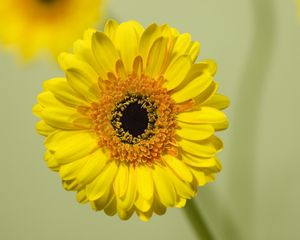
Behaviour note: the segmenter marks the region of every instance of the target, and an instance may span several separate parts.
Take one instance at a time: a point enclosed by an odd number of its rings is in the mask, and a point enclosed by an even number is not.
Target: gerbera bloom
[[[99,21],[101,14],[100,8],[103,6],[103,0],[1,0],[0,5],[0,41],[5,44],[14,46],[19,49],[26,58],[30,57],[40,49],[49,50],[55,55],[71,47],[73,42],[80,37],[85,29],[93,26]]]
[[[221,165],[215,154],[222,149],[222,142],[214,135],[215,131],[227,128],[228,124],[226,117],[220,110],[228,106],[228,99],[224,96],[216,93],[218,86],[213,77],[216,71],[216,64],[210,60],[195,63],[199,50],[199,43],[191,41],[189,33],[182,34],[167,25],[160,26],[153,24],[145,29],[137,22],[131,21],[119,24],[114,21],[108,21],[105,27],[104,33],[88,30],[83,39],[76,42],[74,46],[74,54],[64,53],[60,55],[59,62],[67,78],[56,78],[48,80],[44,83],[44,90],[38,97],[38,103],[34,108],[34,113],[42,119],[37,125],[38,132],[46,137],[45,145],[47,149],[45,159],[50,168],[59,172],[65,189],[77,191],[77,200],[82,203],[89,202],[94,210],[104,210],[107,215],[118,214],[121,219],[128,219],[135,211],[141,220],[148,220],[155,213],[160,215],[165,213],[167,207],[184,207],[186,200],[194,197],[199,187],[215,179],[215,173],[220,171]]]

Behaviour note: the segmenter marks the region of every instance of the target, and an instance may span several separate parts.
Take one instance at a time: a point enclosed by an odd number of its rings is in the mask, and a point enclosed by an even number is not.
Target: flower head
[[[213,77],[216,71],[216,64],[210,60],[194,63],[198,55],[200,43],[191,41],[189,33],[182,34],[167,25],[160,26],[153,24],[145,29],[137,22],[131,21],[120,24],[114,21],[108,21],[103,33],[88,29],[83,39],[75,42],[73,54],[64,53],[59,56],[60,65],[65,72],[66,78],[54,78],[45,82],[43,91],[38,97],[38,103],[34,108],[34,113],[42,119],[37,125],[38,132],[46,137],[45,145],[47,149],[45,159],[50,168],[59,172],[65,189],[77,191],[77,200],[82,203],[89,202],[94,210],[104,210],[109,215],[118,214],[121,219],[128,219],[135,211],[141,220],[147,220],[155,213],[160,215],[165,213],[167,207],[184,207],[186,200],[194,197],[198,187],[214,180],[216,173],[220,171],[221,165],[215,154],[222,149],[222,142],[214,135],[215,131],[226,129],[228,124],[225,114],[219,110],[228,106],[228,99],[224,96],[216,93],[218,86]]]
[[[0,41],[7,45],[12,45],[19,49],[26,58],[32,57],[38,50],[50,50],[55,55],[70,48],[73,42],[80,37],[86,28],[94,26],[100,20],[100,9],[103,4],[103,0],[3,0],[0,4]]]

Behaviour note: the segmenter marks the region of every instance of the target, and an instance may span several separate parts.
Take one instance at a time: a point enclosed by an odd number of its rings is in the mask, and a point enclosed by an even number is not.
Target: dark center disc
[[[147,110],[140,105],[139,103],[135,102],[131,103],[130,103],[122,113],[122,117],[120,119],[122,129],[126,132],[128,131],[133,137],[137,137],[144,133],[148,126],[149,121],[148,116]]]

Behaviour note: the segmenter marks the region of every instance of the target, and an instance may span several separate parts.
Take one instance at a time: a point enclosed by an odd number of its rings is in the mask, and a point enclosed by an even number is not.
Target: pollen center
[[[141,106],[141,105],[136,102],[134,102],[129,105],[125,110],[120,120],[121,122],[121,126],[125,132],[128,131],[133,137],[137,137],[143,133],[144,133],[147,128],[148,124],[148,121],[147,110]]]
[[[153,135],[153,131],[157,117],[156,108],[155,104],[151,102],[149,98],[146,96],[128,95],[121,101],[117,103],[115,108],[112,112],[112,116],[111,123],[121,141],[127,143],[131,144],[135,144],[144,139],[150,139]]]
[[[99,102],[91,104],[90,116],[94,123],[94,130],[99,138],[98,146],[109,151],[111,158],[117,161],[124,161],[134,165],[143,164],[151,165],[162,160],[162,155],[166,153],[176,154],[177,149],[176,145],[175,130],[177,126],[176,121],[176,116],[178,108],[170,96],[167,90],[162,86],[164,78],[153,79],[144,75],[138,76],[130,74],[124,79],[108,73],[108,79],[101,81],[101,97]]]

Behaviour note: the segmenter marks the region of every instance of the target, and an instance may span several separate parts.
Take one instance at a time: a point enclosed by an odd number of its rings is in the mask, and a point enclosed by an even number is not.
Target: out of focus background
[[[111,0],[106,15],[111,16],[120,21],[136,19],[146,26],[153,22],[169,24],[183,32],[190,32],[194,40],[199,40],[203,46],[199,59],[211,58],[216,60],[219,67],[216,79],[220,84],[220,91],[231,99],[231,106],[226,112],[230,120],[230,128],[220,134],[225,143],[225,150],[219,155],[223,164],[223,170],[218,176],[216,182],[201,188],[195,201],[202,212],[217,239],[232,240],[300,239],[299,221],[300,217],[300,106],[300,16],[297,12],[296,1],[290,0],[228,0],[224,1],[190,0],[181,1],[167,0]],[[60,185],[59,176],[48,169],[43,161],[43,139],[35,133],[34,126],[36,120],[30,111],[45,79],[63,75],[52,60],[41,57],[25,64],[3,47],[0,47],[0,209],[0,239],[7,240],[61,240],[90,240],[141,239],[146,240],[159,239],[198,239],[186,218],[183,209],[171,209],[162,217],[154,216],[148,223],[140,222],[136,216],[125,222],[116,217],[109,217],[102,213],[93,212],[88,205],[83,206],[76,203],[74,193],[65,191]]]

